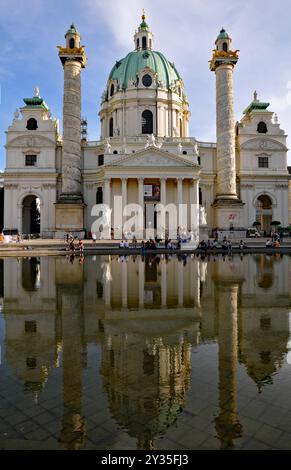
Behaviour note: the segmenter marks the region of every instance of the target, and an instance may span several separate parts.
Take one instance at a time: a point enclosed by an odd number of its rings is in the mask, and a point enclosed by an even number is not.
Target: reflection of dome
[[[116,421],[121,427],[126,429],[129,435],[137,439],[137,447],[141,449],[154,449],[154,439],[164,434],[170,426],[174,424],[185,403],[185,396],[190,383],[191,360],[191,344],[189,339],[196,335],[192,324],[184,325],[168,335],[160,334],[159,323],[155,322],[155,334],[145,327],[145,321],[140,321],[140,328],[136,328],[139,321],[135,321],[134,333],[127,322],[119,321],[105,325],[105,336],[102,351],[102,373],[110,410]]]
[[[166,87],[169,88],[172,81],[180,80],[181,78],[173,63],[169,62],[162,53],[150,50],[136,50],[131,52],[124,58],[118,61],[117,61],[110,74],[109,80],[117,80],[119,84],[120,88],[124,89],[128,87],[129,80],[136,81],[138,75],[144,68],[149,68],[157,74],[157,80],[164,82]]]
[[[273,330],[267,331],[261,330],[249,331],[248,336],[244,343],[244,347],[242,352],[240,355],[240,362],[245,364],[249,377],[255,382],[258,388],[259,392],[261,392],[263,386],[274,383],[272,377],[276,374],[282,365],[284,355],[287,351],[286,347],[288,339],[288,330],[284,331],[279,331]]]

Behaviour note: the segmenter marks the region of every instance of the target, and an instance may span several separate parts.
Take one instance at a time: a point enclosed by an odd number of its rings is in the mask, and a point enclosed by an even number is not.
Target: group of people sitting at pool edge
[[[76,251],[80,252],[78,253],[83,253],[84,251],[84,244],[82,239],[79,239],[76,235],[75,237],[72,235],[68,233],[65,236],[65,238],[66,250],[74,253]]]
[[[271,234],[271,239],[268,239],[265,246],[268,248],[276,248],[280,247],[283,240],[283,235],[284,234],[275,232]]]
[[[158,244],[164,240],[156,236],[154,239],[150,238],[150,239],[146,241],[142,240],[140,244],[140,248],[143,250],[148,249],[156,249],[160,245]],[[137,240],[135,236],[133,236],[133,237],[130,244],[128,240],[122,240],[119,244],[119,248],[137,248],[138,244]],[[165,249],[174,249],[172,248],[180,249],[181,247],[181,241],[182,240],[178,239],[174,246],[172,240],[167,237],[164,241],[164,245]]]

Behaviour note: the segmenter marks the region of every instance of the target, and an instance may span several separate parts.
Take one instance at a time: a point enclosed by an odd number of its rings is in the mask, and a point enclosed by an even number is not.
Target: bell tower
[[[150,30],[148,25],[146,21],[146,17],[144,9],[141,17],[142,21],[139,26],[137,31],[136,31],[134,36],[135,50],[139,51],[142,50],[153,50],[153,34]]]
[[[81,71],[86,65],[87,58],[84,50],[84,46],[81,46],[81,36],[73,23],[65,35],[66,43],[65,47],[59,46],[59,57],[63,66],[64,72],[63,116],[63,138],[62,161],[62,189],[56,207],[56,229],[61,230],[75,232],[82,232],[84,229],[84,223],[83,216],[84,208],[82,186],[82,177],[81,173],[82,167],[81,136]]]

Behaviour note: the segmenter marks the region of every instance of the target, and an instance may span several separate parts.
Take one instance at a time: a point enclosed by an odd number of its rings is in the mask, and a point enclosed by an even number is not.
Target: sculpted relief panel
[[[50,147],[55,146],[55,142],[45,137],[38,136],[34,136],[28,135],[30,136],[21,136],[14,139],[7,144],[7,147],[26,148],[37,148]]]

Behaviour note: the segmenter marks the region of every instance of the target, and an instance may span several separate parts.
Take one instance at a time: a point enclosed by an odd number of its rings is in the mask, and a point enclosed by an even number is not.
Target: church
[[[236,231],[241,235],[255,223],[268,235],[274,221],[286,227],[289,223],[289,177],[287,163],[286,133],[280,127],[277,115],[269,109],[269,103],[259,100],[256,92],[237,123],[234,117],[233,74],[239,58],[238,53],[232,46],[232,39],[223,28],[218,35],[209,63],[216,85],[216,122],[217,138],[215,143],[203,142],[189,135],[190,110],[183,80],[174,64],[155,48],[154,37],[143,13],[141,22],[134,35],[134,49],[123,58],[116,61],[110,73],[102,96],[100,110],[101,134],[99,142],[87,140],[86,120],[82,119],[81,92],[81,72],[87,65],[87,59],[78,29],[72,24],[65,35],[65,44],[57,47],[64,74],[63,111],[63,130],[61,135],[57,119],[53,117],[47,104],[36,86],[32,98],[24,98],[24,105],[15,111],[13,120],[6,133],[6,165],[4,173],[4,228],[26,234],[38,234],[44,238],[62,238],[67,231],[80,236],[92,234],[97,220],[102,220],[96,231],[100,237],[120,239],[130,232],[140,239],[152,234],[163,237],[167,234],[173,235],[181,230],[188,234],[198,230],[210,235],[215,228],[225,233]],[[135,211],[136,205],[141,209],[133,224],[127,220]],[[165,209],[161,220],[161,207]]]

